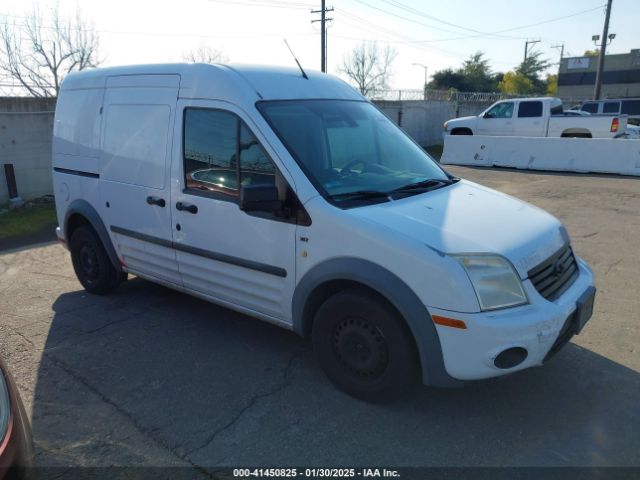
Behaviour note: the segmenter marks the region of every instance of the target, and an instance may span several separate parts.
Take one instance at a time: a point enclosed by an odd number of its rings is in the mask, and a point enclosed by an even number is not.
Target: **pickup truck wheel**
[[[350,290],[332,296],[321,305],[316,314],[313,325],[312,338],[315,355],[329,379],[340,389],[353,396],[367,400],[376,400],[394,396],[403,391],[414,382],[417,376],[417,356],[412,335],[396,311],[384,301],[366,291]]]
[[[473,133],[470,129],[466,128],[460,128],[452,130],[451,135],[466,135],[471,136],[474,134]]]
[[[93,230],[89,227],[82,226],[76,229],[72,234],[69,245],[74,270],[78,279],[82,285],[88,292],[96,294],[105,294],[114,290],[122,280],[122,274],[114,268],[100,240]]]

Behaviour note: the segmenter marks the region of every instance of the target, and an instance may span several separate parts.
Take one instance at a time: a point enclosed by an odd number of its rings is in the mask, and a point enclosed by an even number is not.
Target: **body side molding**
[[[261,263],[246,259],[186,245],[163,239],[113,225],[109,228],[112,232],[140,240],[170,248],[183,252],[226,263],[253,270],[284,278],[287,276],[287,271],[283,268]]]

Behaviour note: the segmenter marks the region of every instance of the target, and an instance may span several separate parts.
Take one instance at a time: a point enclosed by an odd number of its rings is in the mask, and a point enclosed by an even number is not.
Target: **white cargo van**
[[[542,364],[584,326],[591,316],[595,292],[591,269],[574,254],[567,232],[556,218],[523,202],[448,174],[380,111],[348,85],[333,76],[310,72],[308,78],[293,69],[206,65],[157,65],[93,70],[69,75],[62,85],[56,108],[53,149],[53,174],[60,239],[69,249],[76,274],[87,291],[106,294],[132,274],[274,323],[311,338],[318,360],[334,384],[356,396],[371,397],[401,388],[418,376],[428,385],[453,386]]]

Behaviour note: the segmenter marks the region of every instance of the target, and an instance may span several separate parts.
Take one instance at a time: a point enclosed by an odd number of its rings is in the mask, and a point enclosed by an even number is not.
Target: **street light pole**
[[[427,94],[428,76],[427,71],[428,73],[428,68],[426,65],[419,63],[414,63],[411,65],[415,66],[419,66],[423,68],[424,70],[424,88],[423,99],[427,101]]]

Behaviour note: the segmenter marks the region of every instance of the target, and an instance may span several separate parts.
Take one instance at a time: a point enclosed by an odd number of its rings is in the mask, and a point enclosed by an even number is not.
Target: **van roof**
[[[352,87],[337,77],[315,71],[306,71],[308,79],[304,78],[298,68],[232,64],[227,65],[211,64],[161,64],[128,66],[90,69],[69,74],[62,84],[61,90],[72,90],[92,88],[104,88],[108,77],[139,75],[180,75],[180,87],[179,98],[203,98],[229,100],[233,101],[239,99],[253,103],[258,100],[321,98],[364,100],[363,96]],[[144,77],[137,86],[144,87]]]

